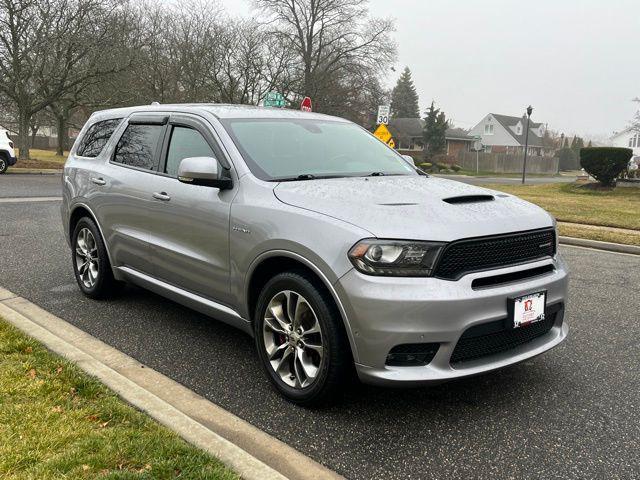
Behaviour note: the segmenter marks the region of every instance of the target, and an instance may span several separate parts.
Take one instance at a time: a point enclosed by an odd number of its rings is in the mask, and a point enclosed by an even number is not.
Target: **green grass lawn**
[[[585,224],[634,230],[638,231],[637,236],[635,233],[588,229],[582,228],[578,225],[560,225],[560,233],[564,235],[621,243],[640,245],[640,189],[619,187],[612,190],[596,190],[577,183],[567,183],[565,184],[517,185],[486,185],[487,187],[516,195],[542,207],[555,216],[558,221],[579,224]]]
[[[30,160],[19,160],[14,167],[10,167],[13,169],[27,168],[32,169],[62,169],[68,154],[66,151],[64,156],[57,156],[55,150],[50,150],[30,149]],[[16,149],[16,155],[18,155],[18,151]]]
[[[70,363],[51,353],[39,344],[0,319],[0,479],[17,479],[235,479],[240,478],[210,455],[188,444],[172,432],[119,399],[114,393]]]
[[[519,173],[501,173],[485,171],[481,171],[477,172],[477,174],[475,170],[468,170],[462,169],[457,172],[453,171],[444,173],[441,174],[446,175],[462,175],[478,177],[503,178],[521,178],[523,174]],[[557,174],[527,174],[527,178],[536,178],[555,177],[562,176]]]

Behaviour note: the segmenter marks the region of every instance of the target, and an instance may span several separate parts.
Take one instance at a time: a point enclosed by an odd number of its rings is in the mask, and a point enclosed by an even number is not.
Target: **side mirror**
[[[414,167],[416,166],[415,161],[413,157],[409,155],[402,155],[403,159],[412,166]]]
[[[178,168],[178,180],[183,183],[214,187],[221,189],[226,189],[231,188],[232,182],[228,175],[224,170],[221,174],[218,169],[218,163],[216,159],[212,157],[188,157],[181,161]]]

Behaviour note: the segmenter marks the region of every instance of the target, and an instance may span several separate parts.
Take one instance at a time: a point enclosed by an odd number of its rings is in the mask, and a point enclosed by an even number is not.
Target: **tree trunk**
[[[29,142],[30,120],[31,115],[29,111],[21,109],[19,115],[18,145],[19,149],[19,160],[29,160]]]
[[[35,148],[35,141],[39,128],[36,124],[36,126],[30,125],[31,134],[30,145],[31,148]]]
[[[63,113],[59,115],[56,115],[57,125],[57,134],[58,132],[57,141],[57,150],[56,154],[60,156],[64,156],[64,151],[68,144],[68,135],[66,117]]]

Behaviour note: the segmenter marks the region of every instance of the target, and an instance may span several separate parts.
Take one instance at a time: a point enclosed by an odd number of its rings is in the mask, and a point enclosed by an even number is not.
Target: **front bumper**
[[[523,361],[546,351],[563,341],[568,334],[568,326],[563,320],[567,294],[568,274],[565,264],[559,257],[506,268],[469,274],[456,281],[422,278],[372,277],[352,270],[340,279],[335,286],[346,313],[350,339],[359,378],[366,383],[385,385],[418,385],[428,383],[437,383],[456,378],[478,374]],[[509,350],[452,365],[451,356],[460,337],[470,327],[507,318],[507,298],[542,291],[547,291],[547,305],[559,308],[552,328],[543,335]],[[439,348],[434,358],[425,366],[386,366],[387,356],[392,348],[400,344],[439,343]],[[511,283],[475,289],[471,287],[473,280],[532,269],[552,265],[554,270],[546,274]]]

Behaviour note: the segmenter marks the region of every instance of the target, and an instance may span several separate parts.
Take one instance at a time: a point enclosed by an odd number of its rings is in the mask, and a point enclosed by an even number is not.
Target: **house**
[[[519,117],[489,113],[475,126],[469,132],[469,136],[480,136],[482,143],[485,147],[485,152],[496,153],[507,153],[511,154],[524,153],[526,138],[527,116]],[[531,121],[529,125],[528,148],[529,155],[545,155],[543,140],[545,130],[545,124]]]
[[[424,121],[419,118],[391,118],[388,127],[395,140],[397,149],[401,150],[418,152],[424,149],[423,145],[422,134],[424,125]],[[470,151],[474,142],[474,138],[469,136],[466,131],[460,128],[448,128],[445,135],[446,143],[446,155],[456,155],[460,151]]]
[[[637,129],[633,128],[628,128],[620,132],[616,133],[610,139],[612,146],[619,147],[631,148],[634,155],[640,155],[640,133]]]

